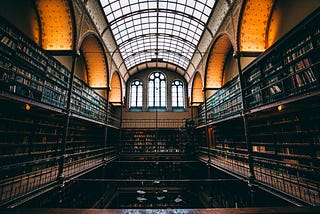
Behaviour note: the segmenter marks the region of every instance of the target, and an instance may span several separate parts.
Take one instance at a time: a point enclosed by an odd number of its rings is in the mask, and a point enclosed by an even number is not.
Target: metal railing
[[[159,120],[153,119],[123,119],[122,122],[122,128],[146,128],[150,129],[159,128],[164,128],[177,129],[185,125],[185,119],[157,119]]]
[[[259,186],[267,188],[273,192],[280,193],[288,198],[309,204],[315,206],[320,206],[320,183],[317,179],[319,176],[319,168],[299,165],[295,166],[289,165],[284,162],[275,160],[258,157],[253,157],[254,171],[256,182]],[[217,149],[209,149],[205,147],[200,147],[198,155],[199,160],[224,170],[235,176],[249,179],[250,174],[247,155],[243,154],[234,153]],[[303,172],[312,173],[312,180],[303,176]],[[310,178],[310,175],[306,176]]]

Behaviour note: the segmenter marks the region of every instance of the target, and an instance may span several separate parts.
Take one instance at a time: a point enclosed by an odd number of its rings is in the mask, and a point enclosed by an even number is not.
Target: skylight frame
[[[216,0],[100,0],[103,9],[123,59],[127,68],[130,69],[139,64],[152,61],[162,61],[172,63],[186,70],[195,52],[212,10],[215,4]]]

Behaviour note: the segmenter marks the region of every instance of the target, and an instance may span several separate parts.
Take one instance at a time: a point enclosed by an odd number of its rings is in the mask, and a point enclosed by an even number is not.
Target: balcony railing
[[[185,120],[183,119],[157,119],[159,120],[153,119],[123,119],[122,122],[122,128],[142,128],[151,129],[160,128],[158,129],[164,128],[177,129],[185,126]]]

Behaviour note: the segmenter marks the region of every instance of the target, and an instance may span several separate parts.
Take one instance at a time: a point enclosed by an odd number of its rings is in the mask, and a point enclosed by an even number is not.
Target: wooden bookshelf
[[[206,107],[204,103],[199,107],[199,115],[198,124],[200,125],[205,123],[205,118],[207,113],[207,123],[212,123],[219,120],[228,118],[237,115],[239,115],[242,108],[241,94],[240,87],[239,77],[237,76],[230,81],[226,84],[220,89],[218,90],[207,99]]]
[[[272,159],[286,163],[286,162],[294,168],[295,166],[303,165],[313,167],[319,167],[319,157],[318,159],[320,140],[320,128],[319,123],[320,117],[318,108],[308,108],[304,111],[298,111],[276,115],[269,115],[269,117],[259,119],[260,114],[257,114],[255,119],[250,118],[249,122],[250,136],[253,148],[253,155],[258,157]],[[312,105],[312,100],[308,100],[308,104]]]
[[[20,97],[34,101],[66,111],[67,110],[68,91],[70,87],[71,77],[71,72],[66,68],[57,60],[45,52],[41,47],[37,46],[34,42],[4,19],[0,18],[0,80],[1,84],[0,91],[1,95],[16,95],[17,100]],[[75,75],[73,82],[70,111],[71,109],[72,114],[107,124],[106,118],[107,114],[111,112],[112,125],[119,127],[119,123],[116,115],[112,115],[111,109],[107,109],[107,101],[98,93]]]
[[[25,35],[2,18],[0,20],[0,67],[1,93],[5,93],[14,94],[47,104],[56,107],[64,109],[66,108],[67,93],[70,79],[70,72],[60,63],[52,57],[47,55],[44,51]]]
[[[133,154],[143,154],[148,155],[173,153],[178,154],[182,152],[181,141],[180,143],[179,132],[176,130],[158,130],[156,134],[156,130],[123,130],[121,142],[122,142],[122,151],[123,155],[128,154],[128,155]]]
[[[42,189],[52,187],[59,184],[59,167],[63,159],[63,179],[71,179],[117,158],[117,152],[114,146],[115,142],[109,143],[113,136],[110,136],[107,140],[109,144],[105,145],[105,126],[89,121],[71,117],[68,131],[66,145],[66,149],[64,153],[62,151],[63,134],[65,130],[63,125],[65,121],[66,115],[62,113],[58,113],[32,105],[30,110],[24,110],[24,104],[20,102],[10,101],[6,99],[0,99],[1,107],[1,116],[0,135],[1,139],[0,146],[0,204],[3,205],[19,197],[25,197],[31,192],[39,191]]]
[[[183,177],[183,173],[181,167],[183,164],[180,162],[173,162],[175,161],[167,162],[160,162],[156,164],[154,163],[156,162],[149,161],[151,162],[145,161],[127,161],[129,162],[123,161],[125,162],[121,162],[120,169],[120,178],[125,179],[130,179],[134,180],[139,179],[145,180],[143,179],[163,179],[161,180],[168,179],[182,179]]]
[[[58,61],[12,25],[1,17],[0,22],[0,90],[1,117],[0,130],[0,206],[12,203],[18,198],[27,198],[31,192],[35,193],[47,190],[61,184],[61,179],[71,179],[117,158],[117,152],[115,148],[114,136],[105,136],[107,124],[107,108],[105,99],[77,77],[71,79],[71,72]],[[67,105],[69,90],[72,89],[70,110]],[[113,128],[109,126],[109,132],[113,133]],[[71,81],[75,83],[71,89]],[[116,115],[113,115],[113,120],[116,120]],[[119,126],[119,122],[112,127]]]
[[[106,113],[107,115],[106,101],[103,97],[94,90],[92,89],[85,83],[76,76],[75,75],[73,86],[71,100],[71,104],[70,108],[73,113],[89,118],[95,120],[105,123],[106,123]]]
[[[209,111],[215,111],[218,106],[212,107],[211,103],[230,99],[225,93],[225,99],[218,96],[220,90],[226,90],[226,85],[207,99],[207,124],[204,124],[205,120],[204,103],[200,108],[199,113],[200,123],[197,131],[208,138],[202,141],[202,147],[199,148],[198,157],[201,161],[208,163],[232,175],[256,184],[260,187],[283,197],[297,204],[320,205],[319,193],[320,141],[320,114],[319,110],[320,78],[319,72],[320,68],[320,30],[319,26],[320,16],[318,9],[282,38],[243,69],[241,73],[244,81],[242,87],[244,105],[240,105],[241,117],[227,117],[223,119],[209,117]]]
[[[56,182],[58,171],[58,161],[60,158],[60,148],[63,130],[62,124],[64,120],[64,114],[52,112],[47,110],[32,106],[30,110],[26,110],[23,103],[10,101],[4,99],[0,99],[1,107],[0,145],[1,149],[0,156],[0,196],[1,194],[0,205],[19,196],[24,195],[48,185],[52,185]]]
[[[248,110],[279,101],[282,101],[294,97],[297,99],[303,99],[304,95],[313,92],[319,91],[319,64],[319,27],[317,24],[320,19],[316,14],[312,17],[303,22],[272,46],[243,70],[244,79],[245,81],[244,88],[245,100]]]

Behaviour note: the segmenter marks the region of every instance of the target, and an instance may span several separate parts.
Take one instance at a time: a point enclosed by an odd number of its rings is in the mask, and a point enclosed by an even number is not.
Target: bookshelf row
[[[317,23],[320,21],[319,15],[315,14],[314,17],[311,17],[296,27],[293,31],[289,32],[287,36],[280,40],[272,46],[260,56],[255,59],[252,63],[243,70],[244,82],[244,93],[247,110],[295,96],[303,96],[304,94],[319,90],[319,63],[320,59],[319,50],[320,39],[319,34],[320,29]]]
[[[202,141],[203,148],[200,149],[199,158],[203,161],[207,161],[209,156],[214,165],[221,168],[226,169],[249,180],[249,161],[248,156],[253,157],[251,162],[256,177],[255,181],[272,189],[281,188],[275,191],[282,191],[288,198],[297,198],[307,204],[319,205],[320,201],[318,193],[320,186],[318,181],[320,166],[320,126],[319,97],[317,96],[311,98],[288,104],[287,109],[281,112],[273,108],[249,115],[247,119],[247,128],[248,132],[246,137],[244,129],[244,124],[241,118],[235,118],[208,127],[208,138],[210,154],[209,155],[206,142]],[[203,129],[197,130],[203,135]],[[248,157],[241,161],[241,157]],[[245,163],[247,167],[240,166]],[[271,180],[277,180],[275,184]],[[300,106],[304,106],[303,110]]]
[[[261,157],[270,158],[276,156],[277,160],[287,162],[288,164],[299,165],[319,166],[320,154],[320,128],[319,123],[320,117],[318,109],[304,109],[307,111],[301,111],[273,116],[256,120],[250,119],[248,125],[250,132],[250,138],[252,146],[253,155],[257,155]],[[310,101],[307,102],[310,104],[317,101]]]
[[[293,98],[299,99],[303,99],[304,95],[319,92],[320,86],[320,56],[319,52],[320,46],[320,29],[318,25],[320,18],[318,14],[305,20],[286,36],[280,40],[259,56],[242,71],[244,81],[243,88],[244,105],[242,105],[241,92],[239,78],[236,77],[223,86],[208,98],[206,103],[207,113],[207,123],[211,123],[225,118],[229,118],[240,113],[243,110],[247,112],[266,105]],[[199,109],[199,118],[198,124],[203,125],[205,121],[205,104],[203,103]]]
[[[75,76],[73,84],[73,88],[72,90],[73,92],[71,98],[71,104],[70,108],[72,112],[82,115],[82,116],[90,118],[94,120],[97,120],[101,122],[105,122],[106,121],[106,117],[107,111],[106,104],[107,104],[105,99],[95,91],[89,88],[88,85],[81,80],[76,76]]]
[[[105,127],[99,124],[75,118],[70,119],[69,127],[64,146],[63,137],[65,130],[64,124],[65,120],[65,114],[34,106],[29,110],[25,110],[22,103],[0,99],[1,106],[6,106],[1,109],[0,136],[1,140],[0,145],[0,205],[3,206],[18,197],[22,197],[32,191],[36,191],[58,183],[60,175],[66,178],[71,178],[101,164],[112,160],[117,157],[117,152],[108,139],[108,148],[105,144]],[[62,169],[63,174],[59,173]]]
[[[177,153],[181,152],[181,144],[179,134],[179,132],[175,130],[158,130],[156,134],[156,130],[147,130],[143,131],[139,130],[123,130],[121,141],[122,154],[144,154],[167,153]]]
[[[206,106],[203,103],[200,107],[199,112],[199,116],[200,120],[197,122],[202,125],[205,121],[204,118],[206,117],[205,113],[207,109],[207,122],[209,123],[218,120],[226,118],[239,114],[242,108],[242,103],[239,78],[240,77],[236,76],[230,81],[226,84],[220,89],[218,90],[207,99]]]
[[[47,55],[46,53],[31,40],[17,29],[13,27],[2,18],[1,17],[0,22],[0,66],[1,72],[0,74],[2,86],[3,84],[2,90],[35,100],[57,107],[62,108],[66,108],[66,102],[67,90],[69,86],[70,76],[70,72],[60,63],[52,57]]]
[[[203,147],[200,147],[198,158],[202,161],[212,165],[235,176],[240,177],[287,199],[296,203],[316,206],[320,204],[319,190],[320,186],[319,180],[320,160],[320,123],[319,100],[320,78],[319,72],[320,68],[320,29],[318,24],[320,20],[319,9],[271,47],[259,56],[242,71],[243,79],[242,95],[244,99],[239,109],[244,112],[243,117],[227,117],[223,120],[217,119],[212,121],[208,117],[206,126],[199,126],[197,131],[201,136],[207,128],[207,139],[199,138]],[[207,101],[207,111],[211,111],[209,102],[219,98],[218,93],[212,95]],[[199,117],[204,120],[204,103],[200,108]],[[226,85],[217,91],[225,90]],[[281,104],[283,108],[274,108]]]
[[[0,89],[0,93],[4,95],[8,95],[12,94],[27,99],[55,107],[63,111],[67,111],[68,93],[71,81],[73,81],[70,111],[78,115],[107,124],[106,115],[112,111],[111,107],[106,108],[107,101],[99,94],[76,76],[71,80],[71,72],[57,60],[53,57],[49,55],[29,38],[9,23],[4,19],[0,17],[0,80],[1,84]],[[112,115],[113,120],[116,120],[114,115]]]

